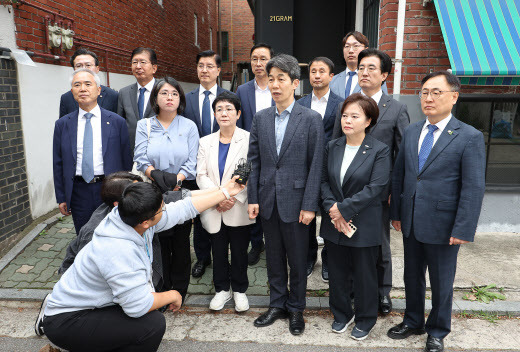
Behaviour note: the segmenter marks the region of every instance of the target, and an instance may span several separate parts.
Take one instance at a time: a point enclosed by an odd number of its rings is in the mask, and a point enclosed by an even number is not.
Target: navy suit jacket
[[[260,215],[267,220],[271,217],[276,202],[279,215],[282,220],[287,223],[299,221],[300,210],[318,211],[323,152],[323,127],[320,114],[295,103],[291,112],[281,147],[280,154],[277,154],[275,132],[275,115],[276,107],[267,108],[256,113],[251,130],[248,157],[252,164],[252,169],[248,183],[248,204],[259,204]]]
[[[240,118],[237,122],[237,126],[245,130],[250,131],[251,129],[253,119],[256,112],[256,101],[254,79],[244,84],[239,86],[236,93],[239,98],[241,102],[241,107],[242,113]],[[272,99],[272,106],[276,105]]]
[[[343,99],[345,99],[345,89],[347,76],[346,71],[342,71],[337,75],[334,76],[330,84],[330,88],[335,94],[339,96]],[[362,90],[358,83],[353,89],[351,94],[358,93]],[[382,86],[383,93],[387,95],[388,93],[386,82],[384,82]]]
[[[332,138],[332,134],[339,104],[343,102],[342,98],[330,91],[329,99],[328,99],[324,117],[323,116],[324,135],[324,144],[328,143]],[[303,106],[311,109],[312,93],[301,98],[296,102]]]
[[[118,98],[118,92],[108,87],[101,85],[101,92],[97,100],[100,107],[113,112],[117,114]],[[72,112],[77,111],[79,107],[77,101],[75,100],[71,91],[68,91],[61,96],[60,101],[60,105],[59,116],[60,118]]]
[[[410,125],[405,131],[400,150],[394,165],[392,180],[392,194],[390,210],[390,219],[401,221],[403,236],[408,237],[412,231],[416,239],[423,243],[448,245],[450,237],[468,241],[473,241],[481,209],[485,186],[485,147],[483,134],[474,128],[452,117],[432,149],[421,171],[418,170],[418,142],[425,120]]]
[[[199,107],[199,90],[200,86],[186,95],[186,108],[183,114],[183,116],[193,121],[197,126],[200,137],[204,137],[202,134],[201,117]],[[218,86],[217,87],[217,96],[223,93],[223,92],[227,92],[233,94],[229,91]],[[219,130],[219,126],[215,118],[212,129],[212,133]]]
[[[53,168],[54,184],[57,204],[65,202],[70,206],[74,177],[76,173],[78,110],[74,112],[70,113],[59,119],[55,123],[53,142]],[[121,171],[129,171],[132,167],[132,160],[130,154],[128,131],[125,120],[117,114],[101,108],[101,130],[104,174],[108,175],[114,172]]]

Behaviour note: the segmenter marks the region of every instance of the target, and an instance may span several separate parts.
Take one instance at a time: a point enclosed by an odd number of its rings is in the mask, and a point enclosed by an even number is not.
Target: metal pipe
[[[51,54],[36,52],[30,51],[26,51],[26,53],[30,56],[35,56],[53,59],[56,60],[66,60],[68,59],[64,56],[60,56]]]
[[[406,0],[399,0],[398,11],[397,25],[396,42],[396,50],[395,63],[394,76],[393,97],[400,96],[401,84],[403,56],[403,52],[404,32],[405,22]]]
[[[106,76],[106,83],[109,88],[110,86],[109,74],[108,63],[108,52],[109,51],[105,50],[105,60]]]
[[[364,0],[356,0],[355,22],[355,30],[359,32],[363,32],[363,25],[364,5]]]

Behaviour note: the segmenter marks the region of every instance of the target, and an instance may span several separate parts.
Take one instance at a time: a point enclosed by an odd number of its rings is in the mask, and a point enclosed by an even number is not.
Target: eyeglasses
[[[259,62],[263,64],[269,61],[270,60],[264,57],[260,58],[255,58],[257,57],[251,59],[252,64],[253,63],[257,63]]]
[[[358,71],[364,72],[366,68],[366,71],[367,69],[369,73],[370,73],[374,72],[379,69],[379,68],[375,66],[371,66],[365,67],[364,65],[360,65],[359,67],[358,65]]]
[[[142,66],[144,66],[150,63],[150,61],[142,60],[134,60],[131,62],[132,66],[136,66],[140,64]]]
[[[175,99],[178,99],[180,96],[178,92],[172,92],[162,91],[158,93],[158,95],[164,98],[171,96]]]
[[[361,49],[361,48],[365,48],[365,45],[357,44],[352,45],[346,44],[344,47],[345,49],[350,50],[352,49],[353,51],[357,51]]]
[[[197,66],[199,70],[203,70],[205,69],[209,71],[210,70],[212,70],[216,68],[218,66],[214,65],[208,65],[200,64]]]
[[[82,64],[84,63],[77,63],[79,64],[75,64],[74,67],[75,69],[79,69],[83,68],[90,69],[96,66],[95,64],[88,63]]]
[[[161,208],[158,212],[153,215],[153,217],[154,217],[162,212],[166,211],[166,206],[164,202]]]
[[[423,90],[419,92],[419,95],[420,99],[424,100],[427,99],[428,95],[432,95],[431,96],[433,100],[437,100],[443,93],[448,92],[453,92],[455,91],[450,91],[432,90]]]
[[[225,111],[227,114],[231,114],[233,112],[237,110],[233,107],[228,107],[226,108],[218,108],[215,110],[215,114],[221,114]]]

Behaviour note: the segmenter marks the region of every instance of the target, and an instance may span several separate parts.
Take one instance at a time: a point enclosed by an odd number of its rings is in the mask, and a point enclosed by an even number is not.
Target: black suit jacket
[[[363,141],[356,155],[347,170],[342,184],[340,184],[340,172],[344,154],[346,142],[345,137],[330,141],[325,148],[321,186],[321,194],[323,210],[320,232],[322,237],[336,244],[354,247],[367,247],[381,245],[383,231],[381,195],[385,190],[390,179],[390,171],[391,165],[390,150],[388,146],[372,137],[367,135]],[[328,212],[335,202],[343,218],[347,221],[351,220],[358,229],[356,233],[350,238],[337,231],[331,222]]]
[[[101,85],[101,92],[97,100],[100,107],[112,112],[117,113],[118,97],[118,92],[108,87]],[[77,101],[75,100],[71,91],[68,91],[61,96],[60,101],[59,116],[60,118],[72,112],[77,111],[79,107]]]
[[[330,92],[329,99],[326,107],[325,114],[323,118],[324,133],[325,135],[324,142],[327,143],[332,139],[332,134],[338,109],[340,108],[340,104],[345,100],[340,97],[331,91]],[[312,97],[312,93],[303,97],[296,102],[310,109],[311,109]]]

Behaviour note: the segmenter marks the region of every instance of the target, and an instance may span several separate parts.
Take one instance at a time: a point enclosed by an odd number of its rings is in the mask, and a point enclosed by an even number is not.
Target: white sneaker
[[[39,313],[37,319],[35,323],[35,331],[36,335],[41,336],[45,335],[44,332],[42,324],[44,315],[45,307],[46,309],[48,299],[50,295],[51,294],[47,294],[42,302]]]
[[[230,291],[219,291],[221,292],[216,293],[213,299],[211,300],[209,308],[212,310],[218,311],[224,308],[225,303],[231,300],[232,296]]]
[[[234,292],[233,294],[235,305],[235,310],[238,312],[243,312],[249,310],[249,306],[248,299],[245,293]]]
[[[323,246],[324,244],[324,240],[321,236],[317,236],[317,242],[319,246]]]

